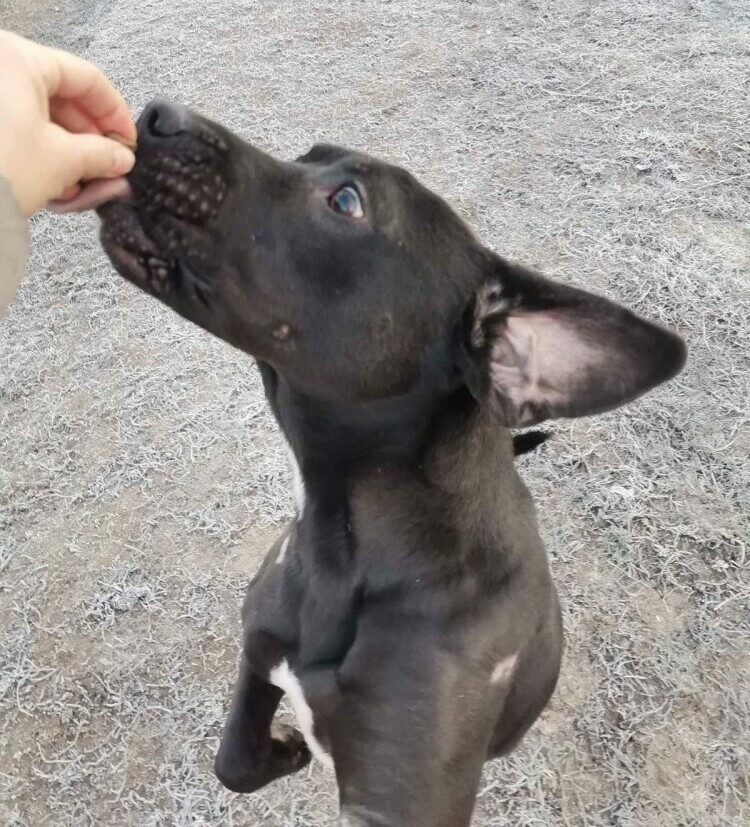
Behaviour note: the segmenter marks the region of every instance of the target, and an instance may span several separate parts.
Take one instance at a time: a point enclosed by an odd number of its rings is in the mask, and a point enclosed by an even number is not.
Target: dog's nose
[[[150,137],[160,138],[173,137],[189,130],[190,112],[187,107],[181,105],[165,99],[157,99],[148,104],[137,122],[139,136],[145,134]]]

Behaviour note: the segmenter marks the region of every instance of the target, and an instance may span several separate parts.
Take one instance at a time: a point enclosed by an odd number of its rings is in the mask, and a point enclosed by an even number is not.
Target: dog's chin
[[[192,228],[173,216],[149,214],[146,220],[134,200],[130,198],[107,203],[96,209],[101,221],[100,238],[103,248],[118,273],[130,282],[169,305],[182,314],[200,323],[212,309],[212,281],[201,273],[193,260],[200,257],[191,247],[190,236]],[[162,226],[160,232],[146,229],[151,223],[156,227]],[[167,238],[166,245],[158,242],[159,235]]]

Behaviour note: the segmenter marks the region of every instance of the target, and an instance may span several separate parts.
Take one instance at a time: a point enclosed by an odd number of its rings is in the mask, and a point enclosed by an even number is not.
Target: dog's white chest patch
[[[292,485],[293,497],[297,511],[298,520],[302,520],[306,501],[306,494],[302,474],[296,457],[290,445],[286,443],[287,452],[292,473]]]
[[[327,753],[314,734],[314,721],[312,711],[305,698],[301,684],[290,668],[285,658],[275,667],[270,670],[269,681],[286,693],[294,711],[299,728],[313,756],[322,764],[330,769],[334,768],[332,757]]]
[[[491,674],[490,683],[495,684],[507,682],[511,677],[517,661],[518,652],[501,660],[495,665]]]
[[[290,535],[287,535],[282,542],[280,550],[277,557],[276,563],[279,565],[283,563],[285,559],[287,552],[290,540]]]

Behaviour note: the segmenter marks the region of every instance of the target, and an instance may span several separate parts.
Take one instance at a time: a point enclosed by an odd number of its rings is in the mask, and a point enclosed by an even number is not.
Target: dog
[[[282,162],[181,106],[160,99],[148,105],[138,121],[138,154],[127,197],[99,206],[102,245],[120,274],[189,320],[255,358],[293,466],[296,517],[276,542],[249,586],[242,610],[243,637],[239,676],[215,763],[216,776],[230,790],[248,793],[305,766],[313,756],[336,771],[342,826],[461,827],[470,823],[483,762],[512,751],[545,707],[556,685],[563,646],[560,608],[537,526],[534,505],[514,466],[514,454],[534,448],[545,436],[510,433],[552,418],[592,415],[620,406],[679,373],[687,357],[679,336],[602,297],[553,281],[488,250],[448,205],[401,168],[335,145],[318,145],[293,162]],[[299,730],[273,721],[284,692],[295,710]]]

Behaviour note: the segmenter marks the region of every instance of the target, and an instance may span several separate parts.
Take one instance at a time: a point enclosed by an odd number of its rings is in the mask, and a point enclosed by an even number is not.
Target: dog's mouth
[[[155,213],[143,207],[131,196],[104,205],[98,208],[102,223],[100,238],[105,251],[120,274],[143,289],[164,300],[186,290],[202,305],[209,308],[215,279],[205,275],[207,258],[201,250],[200,237],[178,217],[166,212]]]
[[[138,121],[138,149],[136,165],[126,181],[106,183],[97,211],[102,221],[100,237],[105,251],[120,274],[146,291],[173,305],[189,302],[194,309],[210,308],[216,280],[212,268],[215,245],[214,228],[228,191],[227,146],[225,140],[187,110],[165,102],[157,102],[148,106]]]

